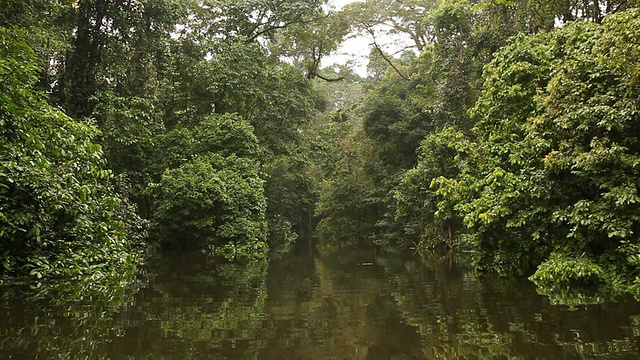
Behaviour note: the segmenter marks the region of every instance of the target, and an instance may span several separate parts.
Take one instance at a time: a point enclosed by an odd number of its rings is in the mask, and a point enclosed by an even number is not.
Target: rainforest
[[[228,279],[247,291],[265,285],[266,268],[282,266],[306,251],[335,259],[321,265],[341,273],[334,260],[343,256],[362,267],[406,261],[449,262],[480,279],[521,282],[555,305],[576,306],[640,297],[640,3],[633,0],[363,0],[340,4],[319,0],[0,0],[0,287],[3,300],[63,294],[73,300],[101,292],[117,299],[156,275],[184,271],[187,279],[205,275],[209,287],[223,290]],[[348,42],[359,41],[366,50],[357,56],[367,67],[355,67],[356,58],[341,63],[333,61]],[[245,298],[250,307],[263,306],[265,299]],[[399,266],[388,266],[394,276],[407,276]],[[423,353],[400,358],[435,357],[435,353]],[[413,291],[403,301],[420,303]],[[200,267],[189,269],[191,255]],[[631,316],[636,331],[640,315]]]

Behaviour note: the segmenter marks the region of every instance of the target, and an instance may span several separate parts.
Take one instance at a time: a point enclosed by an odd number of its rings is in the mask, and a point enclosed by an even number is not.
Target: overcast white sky
[[[322,61],[322,66],[329,66],[335,64],[345,64],[352,61],[355,71],[362,76],[366,76],[366,59],[370,50],[369,49],[369,40],[365,38],[355,38],[347,40],[338,50],[337,53],[331,56],[325,57]],[[359,0],[330,0],[329,4],[339,10],[347,4]]]
[[[322,66],[329,66],[333,64],[342,64],[351,63],[357,73],[362,76],[366,76],[366,66],[368,62],[368,57],[371,47],[371,39],[363,36],[347,39],[342,45],[336,53],[323,59]],[[399,40],[387,37],[379,37],[377,40],[381,46],[390,52],[401,47],[403,45],[392,45]],[[329,4],[334,6],[335,8],[340,9],[346,4],[363,0],[330,0]]]
[[[340,9],[345,5],[352,2],[360,1],[362,0],[332,0],[328,3],[334,6],[338,9]]]

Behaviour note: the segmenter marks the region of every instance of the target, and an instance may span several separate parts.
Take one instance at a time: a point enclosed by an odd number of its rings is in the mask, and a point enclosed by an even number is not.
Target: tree
[[[371,145],[363,131],[360,117],[356,116],[344,122],[331,122],[324,125],[320,130],[320,136],[329,140],[324,150],[329,152],[330,157],[322,168],[323,175],[317,186],[319,193],[318,200],[316,204],[316,215],[321,217],[318,226],[318,230],[326,242],[336,244],[340,246],[371,245],[370,238],[376,234],[375,225],[380,213],[379,205],[374,200],[372,193],[375,189],[371,176],[366,171],[365,163],[370,155]]]
[[[432,182],[439,177],[456,178],[459,174],[461,166],[461,158],[465,153],[465,135],[454,127],[446,127],[440,131],[434,132],[426,136],[418,150],[418,162],[416,166],[406,171],[396,187],[391,191],[394,201],[394,222],[402,225],[402,232],[399,236],[409,238],[417,243],[422,251],[438,249],[442,243],[446,246],[447,250],[453,250],[455,237],[462,227],[461,220],[452,210],[439,206],[441,198],[431,186]]]
[[[69,41],[70,33],[68,29],[69,17],[74,1],[70,0],[1,0],[0,5],[0,27],[24,29],[23,37],[25,42],[34,50],[36,64],[39,68],[38,81],[36,86],[37,90],[48,93],[52,92],[52,86],[58,78],[60,72],[58,65],[65,59],[65,53],[69,48]]]
[[[308,79],[320,78],[326,81],[340,81],[343,77],[332,77],[320,70],[322,59],[337,49],[349,30],[349,23],[340,13],[317,11],[315,15],[308,15],[309,20],[302,23],[292,24],[276,34],[270,42],[268,48],[271,55],[286,61],[292,61],[296,69]]]
[[[439,179],[438,193],[464,217],[465,224],[473,230],[473,243],[477,250],[476,265],[486,270],[527,275],[536,274],[530,279],[551,289],[562,289],[569,285],[601,283],[620,288],[638,284],[640,247],[636,239],[640,217],[636,206],[638,178],[634,167],[639,155],[637,127],[638,60],[640,56],[640,37],[637,11],[633,10],[608,17],[602,24],[575,22],[549,33],[517,37],[510,45],[499,51],[485,71],[484,92],[471,113],[478,121],[474,130],[477,136],[459,179]]]
[[[71,82],[88,80],[90,90],[83,94],[67,95],[62,84],[58,89],[61,101],[70,101],[69,106],[84,108],[77,116],[93,116],[102,131],[101,141],[110,164],[117,176],[119,190],[135,201],[144,217],[153,218],[157,205],[152,191],[147,191],[148,184],[159,183],[166,169],[175,170],[197,154],[224,153],[220,148],[226,144],[223,138],[218,146],[209,140],[200,138],[198,133],[205,124],[211,134],[216,125],[209,119],[222,119],[231,114],[242,117],[244,126],[251,126],[251,136],[258,136],[260,155],[252,154],[251,158],[264,167],[261,177],[275,181],[286,178],[288,174],[269,174],[267,170],[280,168],[270,162],[289,162],[288,157],[295,157],[300,139],[300,129],[311,117],[316,100],[308,80],[294,68],[269,52],[269,44],[278,40],[280,31],[300,29],[300,24],[315,24],[321,14],[318,1],[279,2],[255,1],[244,2],[218,1],[177,3],[172,1],[127,2],[117,4],[107,1],[87,1],[79,7],[74,15],[79,23],[76,27],[91,27],[95,19],[103,19],[107,25],[86,32],[100,58],[90,65],[91,58],[79,53],[88,47],[75,46],[68,56],[84,61],[80,64],[68,64],[70,72],[66,74]],[[269,217],[295,228],[299,224],[298,216],[277,202],[285,201],[275,193],[270,197]],[[242,137],[245,128],[219,129]],[[297,193],[293,198],[304,199],[307,194]],[[81,33],[77,32],[74,42],[79,42]],[[211,148],[206,151],[200,147],[204,143]],[[82,69],[89,65],[93,74]],[[277,189],[279,185],[274,184],[267,189]]]
[[[267,248],[266,240],[267,224],[265,220],[266,200],[264,193],[263,182],[260,178],[254,161],[233,155],[225,157],[215,152],[195,157],[178,168],[167,170],[163,175],[159,183],[151,188],[157,195],[158,208],[154,216],[155,226],[164,243],[170,248],[206,250],[210,254],[221,255],[231,259],[264,258]]]
[[[136,226],[137,218],[124,200],[113,193],[110,171],[106,170],[101,148],[93,142],[98,133],[96,127],[70,119],[59,109],[48,105],[46,96],[34,90],[38,72],[34,52],[24,43],[20,32],[0,29],[0,175],[0,251],[3,255],[1,274],[6,277],[30,275],[38,278],[89,275],[96,277],[114,275],[124,268],[132,266],[136,254],[126,231]]]
[[[378,38],[391,35],[401,35],[410,38],[416,50],[421,51],[431,42],[431,34],[428,28],[424,26],[423,20],[436,5],[438,1],[426,1],[412,0],[404,1],[382,0],[368,0],[361,2],[354,2],[347,5],[344,10],[346,16],[352,19],[353,23],[353,30],[359,33],[371,36],[375,47],[379,46]]]
[[[164,143],[174,145],[164,151],[173,155],[159,167],[165,169],[159,181],[150,185],[146,192],[153,198],[154,208],[153,214],[154,224],[153,228],[165,247],[170,248],[204,250],[211,254],[222,255],[232,258],[264,257],[267,247],[266,200],[264,192],[264,182],[257,159],[261,149],[252,127],[247,121],[235,114],[214,114],[193,129],[178,128],[169,133]]]

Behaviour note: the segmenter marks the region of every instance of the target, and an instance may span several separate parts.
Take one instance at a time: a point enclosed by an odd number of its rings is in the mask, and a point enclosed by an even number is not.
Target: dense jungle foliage
[[[0,274],[4,282],[15,278],[108,277],[141,262],[147,248],[196,250],[245,264],[289,249],[297,237],[309,238],[317,230],[325,246],[377,246],[390,250],[416,248],[422,253],[445,250],[471,251],[475,269],[507,275],[526,276],[548,292],[595,284],[607,290],[640,292],[640,11],[636,0],[541,1],[537,0],[364,0],[335,9],[324,0],[188,0],[0,0]],[[358,74],[347,65],[321,66],[347,38],[359,36],[370,44],[366,77]],[[409,45],[397,53],[384,44],[387,38],[404,38]]]

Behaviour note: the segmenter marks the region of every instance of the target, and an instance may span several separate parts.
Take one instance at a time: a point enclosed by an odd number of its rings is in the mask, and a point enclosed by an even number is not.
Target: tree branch
[[[258,30],[262,24],[267,26],[248,38],[247,42],[251,42],[255,40],[259,37],[269,32],[274,30],[283,29],[294,24],[310,24],[324,19],[330,16],[327,14],[320,17],[315,17],[311,19],[306,20],[302,20],[304,15],[305,14],[298,14],[293,20],[279,24],[275,24],[269,25],[269,22],[267,22],[260,24],[253,29],[252,32]]]
[[[402,78],[407,81],[410,81],[410,78],[405,75],[395,66],[391,60],[384,52],[378,44],[376,40],[375,34],[373,30],[369,27],[367,27],[367,30],[372,37],[373,41],[372,44],[374,47],[378,52],[384,61],[391,66],[392,69]]]
[[[314,76],[328,82],[335,82],[340,81],[345,79],[344,75],[337,78],[328,78],[318,73],[315,73]]]

